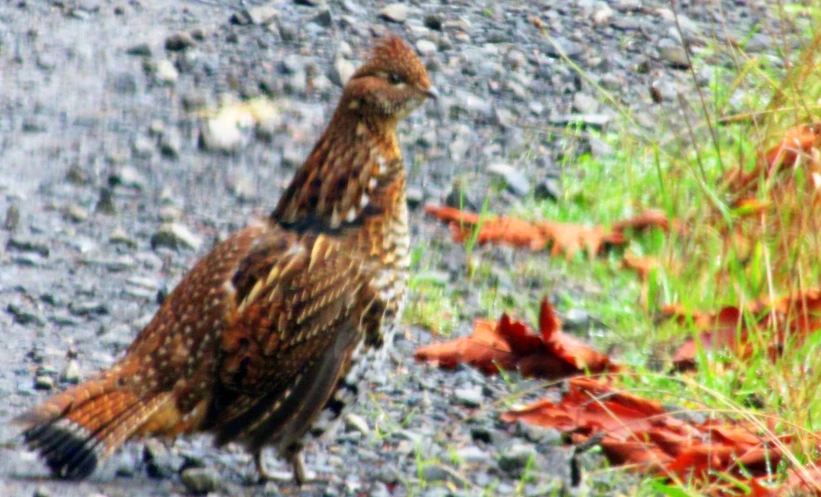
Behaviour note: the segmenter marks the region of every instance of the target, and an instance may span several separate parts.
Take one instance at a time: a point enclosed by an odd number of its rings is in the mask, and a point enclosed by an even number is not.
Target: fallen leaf
[[[545,300],[541,303],[540,322],[541,333],[537,333],[523,323],[503,314],[497,323],[485,320],[475,320],[473,336],[421,347],[416,351],[415,358],[420,361],[426,361],[445,368],[452,368],[461,363],[472,365],[486,374],[498,373],[499,369],[512,370],[518,368],[523,376],[555,379],[578,375],[588,372],[618,371],[618,366],[612,363],[608,357],[595,351],[583,342],[562,332],[560,328],[561,324],[549,303]]]
[[[715,314],[689,313],[677,305],[664,307],[663,314],[683,324],[691,320],[696,330],[701,330],[694,338],[689,338],[678,350],[673,358],[674,367],[679,370],[694,369],[699,346],[707,350],[725,349],[740,357],[748,357],[754,349],[748,341],[751,331],[772,331],[772,340],[768,347],[771,358],[778,357],[788,337],[798,343],[811,332],[821,329],[821,290],[811,289],[804,292],[786,296],[772,301],[765,299],[757,300],[749,303],[744,307],[749,319],[744,319],[744,314],[738,307],[728,306],[721,309]]]
[[[461,242],[472,239],[474,228],[479,230],[475,235],[477,244],[500,243],[537,250],[550,246],[553,258],[563,253],[567,259],[572,259],[578,251],[585,251],[591,257],[602,254],[610,248],[626,245],[626,231],[638,232],[652,228],[669,229],[670,223],[663,211],[649,210],[633,218],[616,223],[611,229],[595,226],[590,227],[577,224],[548,221],[537,221],[531,222],[509,217],[488,216],[484,218],[475,213],[442,206],[427,206],[425,212],[449,224],[454,241]]]

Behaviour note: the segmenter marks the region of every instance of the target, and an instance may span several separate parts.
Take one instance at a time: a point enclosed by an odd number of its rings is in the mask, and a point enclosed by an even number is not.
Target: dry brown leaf
[[[540,250],[550,245],[553,258],[563,253],[567,259],[572,259],[578,251],[583,250],[591,257],[602,254],[609,248],[626,245],[625,231],[630,230],[637,232],[652,228],[669,229],[670,222],[662,212],[653,210],[647,211],[633,218],[616,223],[612,229],[607,229],[600,226],[589,227],[577,224],[547,221],[533,222],[524,221],[516,218],[489,216],[482,220],[478,214],[449,207],[427,206],[425,212],[449,224],[454,240],[460,242],[470,239],[474,229],[478,226],[479,231],[476,235],[476,242],[480,244],[491,243],[504,243],[514,246]]]
[[[746,305],[745,309],[750,318],[745,320],[742,312],[738,307],[732,306],[723,307],[717,314],[688,313],[679,306],[668,306],[662,311],[665,315],[684,323],[691,319],[695,328],[701,331],[698,336],[700,346],[706,350],[727,349],[740,357],[748,357],[754,348],[747,342],[752,328],[758,331],[765,330],[773,331],[769,352],[774,359],[784,348],[787,337],[799,343],[808,334],[821,328],[821,291],[813,288],[804,292],[787,296],[771,301],[764,299],[751,302]],[[681,371],[695,368],[695,360],[699,346],[691,337],[679,348],[673,359],[674,366]]]
[[[430,362],[442,367],[451,368],[460,363],[469,364],[487,374],[497,373],[499,368],[512,370],[518,367],[523,376],[555,379],[578,375],[588,371],[592,372],[615,371],[619,369],[608,357],[595,351],[583,342],[560,331],[561,323],[556,317],[550,304],[544,299],[541,306],[540,321],[541,333],[536,333],[522,322],[514,320],[504,313],[496,325],[486,320],[477,320],[471,337],[420,347],[415,356],[417,360]]]

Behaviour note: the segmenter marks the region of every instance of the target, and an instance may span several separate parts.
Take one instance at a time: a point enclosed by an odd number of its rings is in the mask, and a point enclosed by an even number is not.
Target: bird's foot
[[[292,472],[282,471],[271,472],[265,466],[261,450],[254,454],[254,459],[260,482],[265,482],[270,481],[279,483],[290,482],[294,482],[300,486],[307,484],[322,483],[326,483],[331,480],[330,476],[324,475],[318,475],[314,472],[309,470],[305,465],[301,452],[296,453],[290,456],[289,461],[292,468]]]

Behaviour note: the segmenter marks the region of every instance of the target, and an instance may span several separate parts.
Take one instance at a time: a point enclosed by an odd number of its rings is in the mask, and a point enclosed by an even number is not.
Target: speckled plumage
[[[40,452],[56,476],[82,479],[93,472],[97,464],[128,439],[138,436],[173,436],[200,431],[213,432],[218,445],[237,440],[256,455],[261,476],[266,476],[260,455],[263,447],[272,446],[292,463],[297,481],[306,479],[299,455],[305,436],[312,427],[321,431],[357,393],[364,378],[390,342],[402,307],[408,275],[409,255],[404,169],[394,127],[428,98],[437,96],[419,59],[400,39],[390,38],[377,42],[370,56],[347,84],[331,122],[268,219],[233,234],[200,260],[170,295],[121,360],[92,379],[55,396],[16,419],[27,425],[26,442]]]

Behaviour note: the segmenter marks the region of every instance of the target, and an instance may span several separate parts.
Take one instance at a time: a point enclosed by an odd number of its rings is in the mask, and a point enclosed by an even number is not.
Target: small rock
[[[572,104],[573,111],[582,114],[589,114],[596,113],[599,109],[599,102],[594,97],[582,92],[576,92],[573,97],[573,106]]]
[[[43,487],[39,487],[33,492],[33,497],[52,497],[51,493],[47,488]]]
[[[23,325],[33,324],[37,326],[45,326],[45,322],[38,313],[32,312],[22,307],[12,303],[9,303],[7,307],[7,312],[13,316],[13,322]]]
[[[180,476],[182,482],[189,491],[194,494],[199,495],[207,494],[218,489],[220,480],[219,474],[214,470],[210,468],[188,468],[183,471]]]
[[[445,481],[448,479],[449,474],[447,470],[442,466],[438,464],[429,464],[422,469],[422,480],[428,482],[433,483]]]
[[[95,212],[107,215],[116,215],[116,207],[113,196],[113,191],[109,188],[103,187],[100,191],[100,195],[95,207]]]
[[[612,157],[615,152],[612,146],[605,141],[594,137],[590,137],[588,141],[589,141],[591,151],[591,155],[595,158],[603,158]]]
[[[326,0],[294,0],[294,3],[298,5],[315,7],[319,6],[323,6],[326,5]]]
[[[34,252],[44,257],[48,257],[50,252],[48,245],[40,241],[18,237],[11,237],[7,243],[7,248],[8,250],[24,252]]]
[[[149,57],[152,55],[151,49],[147,43],[141,43],[128,48],[126,51],[127,54],[136,56]]]
[[[434,14],[430,14],[425,16],[424,21],[424,26],[430,29],[438,31],[442,31],[442,25],[443,25],[441,16]]]
[[[109,312],[107,304],[103,302],[90,301],[76,303],[72,301],[69,305],[69,310],[73,315],[78,316],[103,315],[108,314]]]
[[[404,23],[407,19],[409,9],[407,5],[400,3],[395,3],[385,6],[380,12],[380,17],[386,20],[397,23]]]
[[[196,45],[196,42],[190,33],[185,32],[178,32],[165,39],[165,49],[171,51],[181,51]]]
[[[153,155],[155,146],[153,140],[139,133],[134,139],[131,149],[132,155],[134,158],[143,159],[150,159]]]
[[[406,189],[406,197],[407,203],[409,208],[415,209],[421,206],[425,198],[424,190],[421,188],[411,186]]]
[[[333,22],[333,17],[332,17],[330,9],[324,8],[315,16],[310,21],[322,27],[327,28],[331,26]]]
[[[170,159],[174,159],[175,160],[179,158],[179,151],[181,147],[181,137],[176,131],[172,130],[162,136],[159,142],[159,149],[162,155]]]
[[[70,204],[65,208],[64,213],[64,217],[68,220],[75,223],[79,223],[83,222],[88,219],[89,213],[86,209],[78,205],[74,204]]]
[[[606,4],[602,3],[595,9],[591,15],[591,19],[595,25],[602,25],[608,23],[615,13],[615,11]]]
[[[488,453],[476,446],[469,446],[457,450],[455,453],[456,458],[466,464],[472,465],[475,464],[485,464],[490,463],[492,459]]]
[[[563,321],[564,329],[571,330],[586,330],[589,328],[591,320],[590,315],[588,312],[582,309],[572,308],[567,311]]]
[[[11,204],[7,210],[4,222],[2,227],[7,231],[11,232],[16,231],[19,224],[20,218],[20,212],[18,204]]]
[[[537,453],[531,445],[515,444],[503,451],[498,461],[500,469],[514,476],[519,476],[527,466],[530,460],[535,457]]]
[[[551,124],[564,126],[573,125],[579,126],[583,129],[588,128],[599,130],[603,128],[613,120],[613,116],[602,113],[596,113],[592,114],[569,114],[551,115],[548,120]]]
[[[227,117],[209,119],[202,123],[200,130],[200,136],[199,145],[201,149],[226,153],[232,153],[241,149],[247,142],[246,138],[235,119]]]
[[[200,236],[194,233],[185,226],[178,223],[166,223],[159,228],[151,237],[151,243],[152,249],[156,249],[160,247],[164,247],[176,250],[182,247],[198,250],[202,243]]]
[[[530,182],[525,175],[516,168],[508,164],[500,163],[488,165],[487,172],[503,180],[508,190],[515,195],[520,196],[525,196],[529,194],[531,187]]]
[[[242,202],[253,201],[258,197],[258,183],[253,180],[249,177],[245,175],[237,175],[230,179],[228,183],[228,190]]]
[[[437,53],[437,48],[436,44],[428,40],[422,39],[416,42],[416,47],[419,53],[424,56],[428,56]]]
[[[54,386],[54,380],[50,376],[40,375],[35,378],[34,384],[34,388],[38,390],[51,390]]]
[[[547,43],[544,47],[544,53],[548,56],[554,58],[561,58],[564,56],[573,59],[578,57],[585,52],[579,43],[563,37],[558,36],[553,38],[553,43]]]
[[[164,59],[157,62],[154,71],[154,78],[156,82],[162,85],[168,85],[170,86],[175,84],[179,76],[179,72],[171,61]]]
[[[346,59],[341,57],[337,57],[334,62],[331,78],[334,83],[344,87],[347,83],[355,71],[355,67],[353,63]]]
[[[109,185],[113,187],[120,186],[141,190],[144,188],[147,183],[145,176],[137,169],[131,166],[124,166],[109,176],[108,181]]]
[[[118,73],[111,80],[111,86],[114,91],[120,94],[135,94],[138,88],[136,78],[131,73]]]
[[[79,367],[77,361],[72,359],[67,363],[65,368],[61,375],[61,379],[66,382],[74,384],[78,384],[82,378]]]
[[[345,423],[346,431],[353,432],[357,432],[367,435],[371,432],[368,424],[366,420],[362,417],[354,413],[350,413],[345,416]]]
[[[165,223],[173,222],[178,220],[182,218],[182,210],[178,207],[174,205],[164,205],[159,209],[158,214],[158,219]]]
[[[454,390],[454,400],[460,405],[473,408],[482,406],[483,398],[481,389],[477,388],[458,388]]]
[[[229,22],[234,25],[243,26],[253,23],[247,10],[242,10],[237,12],[236,12],[230,17]],[[234,38],[237,36],[230,32],[229,36]],[[237,42],[235,38],[233,42]],[[228,41],[232,42],[230,38]]]
[[[558,445],[561,443],[562,437],[561,433],[557,430],[553,428],[548,428],[519,421],[516,426],[517,432],[522,436],[529,441],[537,444]]]
[[[136,241],[131,238],[126,231],[121,228],[115,228],[109,236],[109,242],[113,244],[121,244],[134,249],[137,245]]]
[[[678,69],[688,69],[690,65],[685,49],[680,45],[669,44],[664,46],[659,47],[660,56],[672,67]]]
[[[252,23],[258,25],[267,25],[272,23],[276,18],[278,12],[274,6],[274,4],[267,4],[254,7],[248,9],[248,15]]]

